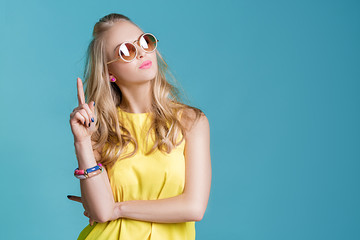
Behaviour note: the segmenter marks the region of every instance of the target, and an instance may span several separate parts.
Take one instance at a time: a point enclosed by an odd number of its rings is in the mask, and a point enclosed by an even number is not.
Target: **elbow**
[[[203,218],[205,211],[205,209],[203,207],[195,206],[192,209],[191,214],[192,212],[191,217],[192,215],[192,221],[201,221]]]
[[[196,215],[194,217],[194,221],[201,221],[202,220],[204,215],[203,211],[198,211]]]
[[[91,209],[86,206],[85,205],[83,202],[83,206],[85,210],[90,216],[89,218],[94,221],[100,223],[106,222],[106,218],[101,214],[97,213],[93,211],[91,211]]]
[[[98,214],[100,215],[95,215],[90,217],[90,219],[91,219],[98,223],[104,223],[108,221],[108,217],[107,216],[103,214]]]
[[[120,208],[121,206],[121,202],[117,202],[110,208],[106,209],[107,213],[105,214],[101,214],[101,217],[100,215],[98,223],[103,223],[115,220],[121,217],[121,212]]]
[[[202,220],[205,213],[206,207],[207,207],[207,203],[205,204],[196,200],[197,199],[192,199],[186,198],[186,203],[189,221],[200,221]]]
[[[113,218],[113,214],[114,215],[112,211],[111,211],[106,214],[101,214],[101,216],[99,216],[99,221],[97,222],[102,223],[108,222],[114,220]]]
[[[94,220],[99,223],[104,223],[109,221],[109,218],[105,216],[102,216],[98,218],[98,221]]]
[[[102,211],[101,211],[97,214],[95,214],[94,218],[91,218],[96,222],[101,223],[105,223],[112,220],[113,219],[111,219],[113,215],[111,211],[109,210],[111,209],[102,209]]]

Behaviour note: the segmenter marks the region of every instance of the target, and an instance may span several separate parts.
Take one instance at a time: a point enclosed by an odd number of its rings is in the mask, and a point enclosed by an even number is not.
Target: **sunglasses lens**
[[[129,43],[125,43],[120,46],[119,53],[121,54],[120,56],[127,61],[129,61],[135,58],[136,54],[136,48],[133,44]]]
[[[153,35],[149,34],[145,34],[145,35],[141,37],[140,42],[141,47],[145,50],[145,51],[150,52],[155,50],[157,46],[157,42],[156,39]]]

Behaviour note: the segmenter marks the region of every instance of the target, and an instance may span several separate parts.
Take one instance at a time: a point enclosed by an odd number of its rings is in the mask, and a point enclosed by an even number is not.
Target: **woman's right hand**
[[[83,141],[88,138],[91,138],[91,136],[96,130],[96,124],[97,120],[95,108],[95,102],[91,101],[89,104],[85,103],[85,99],[82,81],[80,78],[77,78],[78,102],[80,106],[76,107],[70,115],[70,123],[72,132],[74,136],[74,141],[79,142]]]

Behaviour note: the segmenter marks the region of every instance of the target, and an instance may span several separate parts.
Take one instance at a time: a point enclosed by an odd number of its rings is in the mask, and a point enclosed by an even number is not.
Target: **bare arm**
[[[127,218],[151,222],[172,223],[192,221],[201,221],[206,209],[210,192],[211,180],[210,140],[210,135],[209,122],[204,115],[189,132],[186,138],[185,156],[186,162],[186,178],[184,190],[182,194],[174,197],[164,199],[152,200],[136,200],[121,202],[117,202],[112,216],[109,220],[114,220],[120,218]]]
[[[126,218],[138,220],[151,222],[168,223],[174,223],[194,221],[199,221],[199,216],[197,213],[196,209],[193,209],[194,204],[189,203],[185,195],[182,194],[177,196],[169,198],[164,199],[152,200],[136,200],[121,202],[117,202],[118,209],[113,212],[115,216],[108,220],[114,220],[120,218]]]
[[[113,213],[115,205],[114,199],[111,188],[107,173],[104,166],[103,172],[99,174],[89,178],[80,180],[81,196],[84,209],[90,214],[95,221],[100,222],[105,222]],[[92,148],[91,143],[91,138],[81,142],[74,142],[76,154],[78,161],[79,169],[86,169],[97,165],[95,158],[95,153]]]
[[[85,97],[82,82],[80,78],[77,78],[78,107],[76,107],[70,115],[70,123],[72,132],[74,136],[74,145],[79,169],[87,169],[96,166],[97,164],[96,160],[99,161],[101,156],[98,150],[93,151],[92,147],[91,136],[96,130],[97,114],[96,116],[95,102],[91,100],[90,104],[85,103]],[[105,169],[99,174],[86,179],[80,179],[81,197],[81,201],[86,212],[87,212],[98,222],[103,222],[113,215],[115,204],[106,169]]]

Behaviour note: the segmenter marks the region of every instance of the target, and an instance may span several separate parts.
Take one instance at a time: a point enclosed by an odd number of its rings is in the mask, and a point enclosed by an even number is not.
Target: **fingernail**
[[[86,123],[86,121],[84,121],[84,126]]]
[[[90,123],[88,125],[90,128]]]
[[[95,100],[93,104],[95,107]]]
[[[92,116],[91,121],[94,122],[94,118]]]

